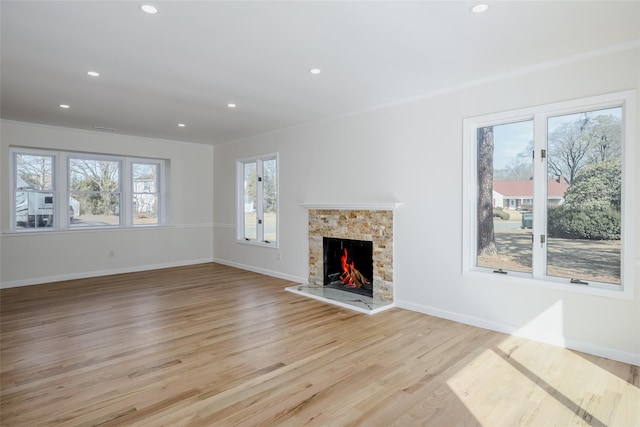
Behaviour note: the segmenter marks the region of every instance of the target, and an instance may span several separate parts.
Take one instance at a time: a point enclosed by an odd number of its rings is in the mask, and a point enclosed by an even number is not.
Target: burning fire
[[[365,284],[369,283],[363,275],[355,268],[354,261],[349,258],[348,252],[345,247],[341,259],[342,269],[343,271],[340,277],[345,286],[353,288],[361,288]]]

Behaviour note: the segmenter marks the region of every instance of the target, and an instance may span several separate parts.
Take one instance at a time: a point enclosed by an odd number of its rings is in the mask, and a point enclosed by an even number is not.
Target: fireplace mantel
[[[390,210],[392,211],[399,207],[402,203],[398,202],[393,202],[389,203],[300,203],[300,206],[308,209],[327,210]]]

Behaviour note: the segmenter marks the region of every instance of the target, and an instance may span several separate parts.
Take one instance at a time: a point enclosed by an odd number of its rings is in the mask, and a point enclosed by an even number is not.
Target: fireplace
[[[331,289],[325,285],[326,270],[324,265],[326,260],[324,252],[324,244],[325,238],[332,238],[347,241],[361,241],[372,242],[372,254],[367,256],[371,263],[372,272],[370,276],[366,267],[361,266],[362,261],[355,261],[355,266],[371,282],[372,288],[373,300],[393,304],[393,211],[399,204],[393,203],[387,204],[331,205],[304,204],[309,210],[309,284],[324,289]]]
[[[331,204],[301,203],[309,211],[309,276],[308,283],[285,288],[287,291],[347,308],[367,314],[374,314],[394,307],[393,259],[394,255],[393,235],[394,223],[394,211],[401,203],[365,203]]]
[[[367,296],[373,297],[373,242],[369,241],[327,237],[323,237],[323,254],[324,286]]]

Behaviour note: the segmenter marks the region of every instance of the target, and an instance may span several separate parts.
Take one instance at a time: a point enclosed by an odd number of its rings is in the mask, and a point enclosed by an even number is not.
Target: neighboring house
[[[157,198],[156,177],[152,177],[150,178],[138,178],[133,181],[134,203],[134,209],[136,214],[152,214],[156,212]]]
[[[533,180],[522,180],[518,181],[493,181],[493,206],[508,209],[530,210],[532,206],[533,194]],[[558,179],[549,179],[547,185],[548,205],[560,205],[564,200],[564,195],[569,186],[563,178]]]

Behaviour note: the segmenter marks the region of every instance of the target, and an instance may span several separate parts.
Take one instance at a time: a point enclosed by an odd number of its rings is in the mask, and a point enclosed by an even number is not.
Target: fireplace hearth
[[[371,297],[373,296],[373,242],[369,241],[324,237],[323,240],[323,256],[324,286]]]

